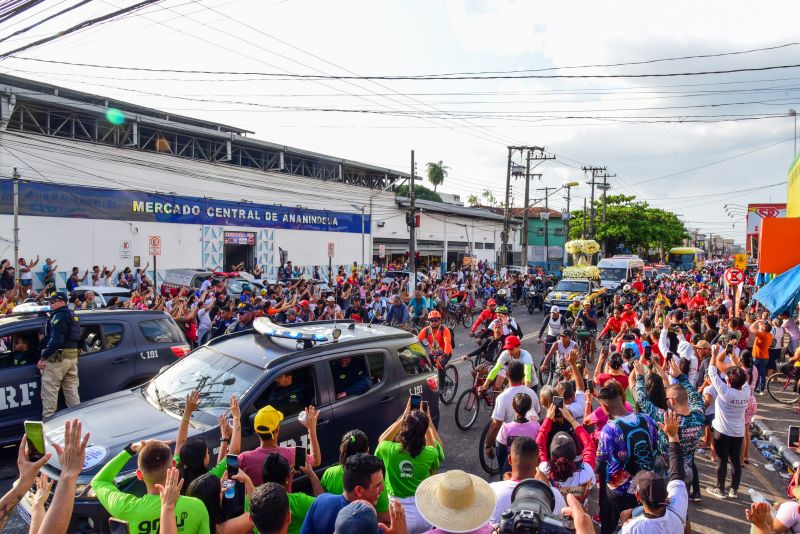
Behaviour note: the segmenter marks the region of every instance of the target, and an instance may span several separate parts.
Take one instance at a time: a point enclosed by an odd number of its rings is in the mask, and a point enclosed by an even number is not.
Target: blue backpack
[[[655,466],[655,454],[649,430],[649,426],[646,418],[637,413],[637,423],[632,425],[627,424],[620,420],[616,422],[623,434],[627,451],[627,458],[623,469],[633,476],[641,470],[652,471]]]

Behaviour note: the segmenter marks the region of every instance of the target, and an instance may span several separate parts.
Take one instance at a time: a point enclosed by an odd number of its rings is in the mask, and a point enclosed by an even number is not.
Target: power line
[[[81,1],[69,7],[38,21],[35,23],[19,30],[7,36],[0,39],[0,43],[18,35],[22,34],[46,22],[82,6],[89,3],[94,0],[81,0]]]
[[[716,70],[657,73],[613,74],[593,74],[569,75],[563,74],[541,75],[486,75],[464,76],[429,75],[373,75],[369,76],[302,74],[249,71],[220,71],[193,69],[167,69],[125,66],[26,58],[12,55],[22,50],[14,50],[0,56],[56,64],[126,71],[167,73],[256,76],[279,79],[308,80],[314,81],[321,80],[395,80],[418,81],[480,80],[529,79],[618,79],[657,78],[729,74],[749,72],[761,72],[775,70],[798,68],[800,64],[791,64]],[[159,0],[147,0],[142,3],[152,3]]]

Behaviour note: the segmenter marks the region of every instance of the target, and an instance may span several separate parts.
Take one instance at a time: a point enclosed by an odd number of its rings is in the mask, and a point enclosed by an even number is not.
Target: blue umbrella
[[[754,295],[754,299],[759,302],[772,313],[772,316],[775,317],[782,312],[787,312],[791,316],[800,301],[800,264],[776,277],[764,286]]]

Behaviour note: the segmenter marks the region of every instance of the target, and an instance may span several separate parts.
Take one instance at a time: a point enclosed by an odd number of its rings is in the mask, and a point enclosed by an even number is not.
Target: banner
[[[757,257],[757,250],[754,250],[753,241],[757,242],[760,229],[763,219],[777,217],[787,217],[787,204],[767,203],[769,204],[748,204],[746,227],[746,250],[750,256]]]
[[[110,189],[25,181],[19,183],[19,215],[67,218],[98,219],[204,225],[232,226],[355,233],[362,233],[362,214],[237,202],[194,197],[150,193],[138,191]],[[12,179],[0,180],[0,214],[13,214],[13,190]],[[369,215],[364,215],[364,231],[369,234],[371,226]]]

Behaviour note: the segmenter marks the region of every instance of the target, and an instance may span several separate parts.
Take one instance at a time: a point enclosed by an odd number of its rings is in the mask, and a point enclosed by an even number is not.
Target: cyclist
[[[581,297],[575,296],[572,300],[571,304],[567,308],[565,315],[567,320],[574,320],[577,316],[581,308]]]
[[[500,391],[506,376],[506,369],[509,363],[513,361],[520,361],[524,366],[524,386],[535,389],[538,385],[538,378],[535,373],[532,373],[533,359],[529,352],[521,348],[521,343],[520,338],[515,335],[510,335],[505,338],[503,349],[481,388],[481,392],[485,393],[494,381],[494,391]],[[534,410],[538,414],[539,407],[537,398],[533,398]]]
[[[569,366],[567,362],[567,356],[574,350],[578,351],[578,346],[576,342],[572,340],[572,332],[568,328],[559,333],[558,342],[554,343],[548,352],[540,368],[542,372],[546,371],[549,362],[551,358],[556,357],[556,374],[560,377],[565,369]]]
[[[637,323],[637,316],[631,304],[624,304],[623,311],[620,316],[620,319],[630,327],[635,327]]]
[[[545,318],[541,327],[540,330],[537,342],[541,344],[543,335],[547,330],[547,336],[545,342],[545,353],[549,352],[551,345],[555,342],[561,331],[567,329],[567,322],[565,317],[560,314],[559,306],[551,306],[550,313]]]
[[[591,301],[587,299],[583,301],[582,308],[578,313],[573,324],[573,328],[577,329],[579,325],[582,325],[584,330],[588,331],[590,336],[589,348],[587,356],[590,363],[594,361],[594,355],[596,351],[596,346],[595,337],[598,327],[597,315],[596,311],[592,308]]]
[[[429,354],[433,360],[437,368],[439,376],[439,383],[444,385],[445,373],[445,367],[452,356],[453,344],[452,334],[449,328],[441,324],[441,314],[438,310],[433,310],[428,313],[427,319],[429,324],[421,330],[418,336],[419,341],[427,343]]]
[[[608,320],[604,328],[598,337],[601,339],[609,332],[613,333],[613,335],[617,335],[622,329],[625,322],[621,317],[623,310],[622,306],[616,306],[613,311],[613,315]]]
[[[502,336],[515,335],[521,338],[523,334],[520,327],[514,318],[510,316],[510,310],[505,306],[499,306],[496,311],[496,319],[490,323],[489,328],[494,331],[497,328],[502,328]]]
[[[416,324],[420,324],[423,320],[423,319],[432,308],[432,304],[428,298],[423,295],[421,290],[415,290],[414,296],[408,303],[409,314]]]
[[[507,294],[507,290],[504,288],[502,288],[497,291],[496,297],[496,301],[499,306],[506,306],[510,308],[510,302]]]
[[[489,298],[486,303],[487,307],[481,312],[471,327],[470,337],[474,337],[477,330],[481,325],[488,328],[488,326],[492,321],[496,319],[496,312],[497,304],[496,300]]]

